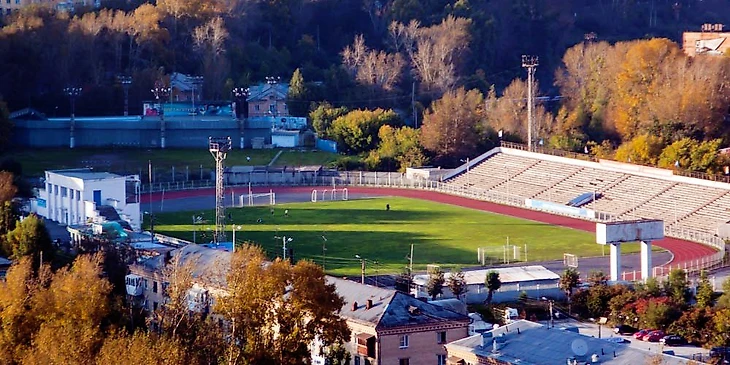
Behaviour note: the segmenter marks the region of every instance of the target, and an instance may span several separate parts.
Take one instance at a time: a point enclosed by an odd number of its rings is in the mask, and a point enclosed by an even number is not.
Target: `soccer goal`
[[[565,267],[578,268],[578,256],[574,254],[564,253],[564,257],[563,259],[564,265]]]
[[[251,206],[274,205],[276,204],[276,193],[271,191],[268,193],[262,193],[252,194],[254,193],[243,194],[239,196],[239,206],[242,207],[246,205]]]
[[[500,246],[494,246],[480,247],[477,249],[478,261],[482,266],[498,264],[507,264],[521,260],[522,256],[521,247],[514,245],[504,245]]]

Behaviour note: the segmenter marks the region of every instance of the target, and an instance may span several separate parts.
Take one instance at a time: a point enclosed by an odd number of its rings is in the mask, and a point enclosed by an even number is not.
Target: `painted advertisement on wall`
[[[152,102],[143,103],[143,112],[144,116],[159,116],[161,108],[164,108],[164,115],[168,117],[191,116],[227,116],[234,117],[235,103],[225,102],[207,102],[197,103],[194,105],[190,102],[173,102],[160,104]]]

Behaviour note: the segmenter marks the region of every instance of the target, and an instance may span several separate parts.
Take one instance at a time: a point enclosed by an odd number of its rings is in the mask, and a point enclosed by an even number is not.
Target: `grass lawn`
[[[56,148],[52,149],[39,149],[14,151],[0,156],[0,159],[9,158],[15,159],[22,164],[25,176],[42,176],[45,170],[92,166],[101,169],[125,169],[132,172],[141,171],[146,174],[148,166],[148,160],[152,162],[157,174],[163,174],[172,170],[174,165],[178,173],[185,170],[185,166],[189,166],[191,171],[198,171],[200,164],[206,169],[214,169],[214,162],[207,149],[127,149],[119,148],[79,149]],[[315,165],[325,165],[330,162],[337,160],[340,156],[336,154],[319,151],[300,151],[284,149],[282,154],[275,164],[276,166]],[[227,166],[242,165],[267,165],[281,149],[245,150],[234,149],[228,154],[226,162]],[[246,157],[252,158],[249,162]]]
[[[562,259],[564,253],[576,254],[581,257],[601,255],[601,246],[595,243],[595,234],[480,211],[415,199],[389,197],[385,198],[344,201],[276,205],[272,216],[269,206],[229,209],[233,222],[243,226],[236,236],[237,242],[252,241],[261,245],[272,258],[281,254],[282,239],[273,237],[292,237],[291,245],[296,259],[310,259],[321,264],[323,260],[322,250],[324,241],[321,236],[326,236],[326,269],[329,273],[341,275],[359,275],[361,263],[355,257],[356,253],[369,260],[367,267],[367,274],[400,272],[406,265],[411,243],[414,244],[414,267],[422,271],[430,263],[440,264],[444,267],[477,265],[477,247],[498,247],[504,246],[509,236],[509,243],[523,248],[527,244],[527,260],[532,261]],[[156,231],[165,234],[189,240],[193,238],[192,214],[201,214],[197,212],[160,213],[156,218]],[[206,241],[210,241],[210,224],[197,225],[199,243],[201,230]],[[639,252],[639,244],[626,244],[621,246],[624,253]],[[211,210],[202,214],[209,221],[214,215]],[[391,210],[386,212],[385,204],[390,204]],[[286,208],[290,212],[288,217],[283,216]],[[256,223],[260,217],[264,222]],[[229,241],[232,234],[228,231]]]

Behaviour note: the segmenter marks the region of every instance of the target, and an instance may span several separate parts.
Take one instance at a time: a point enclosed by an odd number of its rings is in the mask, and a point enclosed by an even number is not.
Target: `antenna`
[[[214,237],[214,243],[219,243],[226,240],[225,225],[224,185],[223,175],[224,171],[224,162],[231,147],[231,137],[209,137],[209,150],[211,154],[216,162],[216,215],[215,219],[216,225]]]
[[[586,341],[582,339],[576,339],[572,341],[571,345],[571,349],[576,356],[584,356],[586,355],[588,351],[588,347]]]

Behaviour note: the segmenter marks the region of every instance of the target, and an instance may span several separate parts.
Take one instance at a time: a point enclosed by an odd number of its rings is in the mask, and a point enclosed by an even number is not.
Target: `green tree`
[[[638,283],[636,287],[636,291],[639,296],[644,297],[658,297],[662,295],[662,289],[659,281],[655,277],[651,277],[647,279],[645,283]]]
[[[50,236],[43,221],[36,214],[32,214],[23,220],[11,231],[7,235],[7,243],[12,252],[11,258],[17,259],[26,256],[31,256],[37,262],[41,253],[43,253],[43,260],[50,261],[53,257],[53,248]]]
[[[660,302],[656,300],[650,300],[646,309],[641,318],[641,319],[647,328],[665,329],[674,321],[678,318],[681,312],[672,306],[671,303],[664,302]]]
[[[432,300],[434,300],[443,293],[443,287],[445,283],[444,273],[439,269],[435,269],[429,273],[429,277],[428,281],[426,285],[426,290]]]
[[[669,329],[672,333],[676,333],[684,337],[688,342],[701,344],[705,343],[713,331],[712,327],[712,313],[710,308],[704,307],[695,307],[691,310],[685,311],[679,319],[670,325]]]
[[[353,154],[370,151],[376,147],[379,141],[378,134],[380,127],[387,125],[396,126],[402,124],[399,116],[392,110],[375,109],[377,110],[355,110],[348,113],[335,119],[329,129],[329,135],[338,143],[338,149],[346,153]]]
[[[345,107],[335,108],[327,102],[319,103],[316,108],[309,113],[309,119],[311,120],[312,126],[319,138],[326,139],[330,139],[330,128],[334,120],[347,114],[349,110]]]
[[[668,278],[664,284],[664,289],[668,296],[670,296],[674,302],[683,305],[687,303],[689,292],[689,284],[686,272],[681,269],[674,269],[669,274]]]
[[[290,80],[287,98],[287,106],[290,114],[295,117],[306,117],[309,107],[309,102],[307,101],[308,93],[306,85],[300,69],[298,67],[294,72]]]
[[[615,154],[615,159],[619,161],[629,162],[634,164],[655,165],[662,151],[662,142],[660,138],[649,134],[641,134],[626,142],[619,146]]]
[[[697,287],[696,300],[696,307],[707,307],[712,306],[714,291],[710,282],[708,278],[707,273],[703,270],[700,275],[700,279]]]
[[[719,309],[713,313],[713,318],[712,316],[714,332],[713,330],[713,336],[711,340],[711,344],[715,346],[726,346],[730,345],[730,309]]]
[[[391,161],[397,162],[398,171],[403,172],[409,167],[419,167],[424,165],[428,162],[419,143],[419,131],[409,127],[405,127],[395,128],[389,125],[384,125],[379,129],[378,136],[380,140],[377,150],[371,151],[366,161],[371,169],[379,171],[386,170],[391,171],[393,166],[386,166],[386,162],[389,165]]]
[[[593,287],[602,286],[606,286],[608,281],[608,277],[602,271],[598,270],[593,270],[589,272],[588,277],[587,279],[589,284]]]
[[[580,279],[580,273],[574,268],[570,267],[565,269],[560,277],[560,287],[569,299],[572,295],[574,289],[578,286]]]
[[[447,281],[447,285],[452,293],[456,296],[457,299],[461,300],[461,296],[465,294],[467,290],[467,286],[465,280],[463,271],[459,268],[455,268],[451,273]]]
[[[498,290],[501,286],[501,282],[500,277],[498,272],[494,271],[489,271],[485,279],[485,286],[488,290],[488,294],[486,300],[486,305],[490,305],[492,301],[494,291]]]

